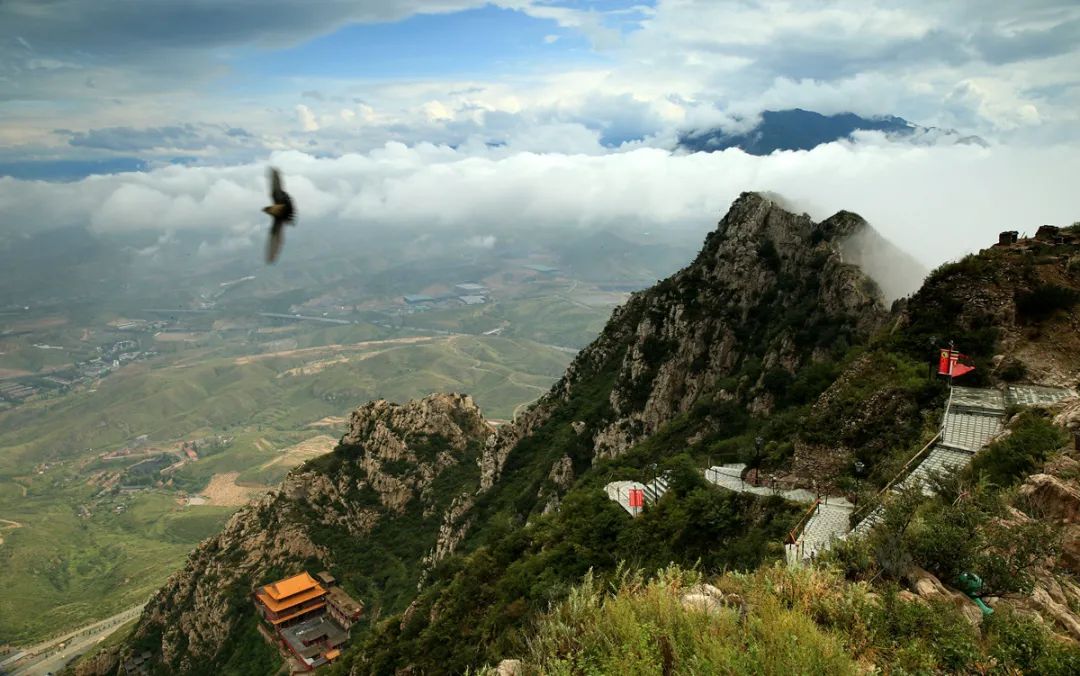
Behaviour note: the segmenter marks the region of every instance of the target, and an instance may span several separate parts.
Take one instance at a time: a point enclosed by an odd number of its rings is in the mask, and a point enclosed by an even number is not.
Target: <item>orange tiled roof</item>
[[[257,592],[256,596],[259,601],[270,610],[275,613],[279,613],[306,601],[324,596],[326,591],[316,584],[316,587],[306,591],[289,597],[280,601],[272,598],[262,591]]]
[[[300,616],[306,613],[322,608],[326,605],[324,601],[305,608],[270,621],[272,625],[276,626],[282,623]]]
[[[318,583],[305,571],[299,574],[262,587],[263,591],[271,598],[279,601],[293,595],[304,591],[314,587],[319,587]]]

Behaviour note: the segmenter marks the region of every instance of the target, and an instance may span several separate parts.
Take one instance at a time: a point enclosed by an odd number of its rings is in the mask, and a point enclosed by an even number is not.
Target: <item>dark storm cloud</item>
[[[393,21],[418,13],[439,13],[485,4],[480,0],[315,0],[307,3],[293,0],[89,0],[5,0],[0,3],[0,84],[0,100],[70,97],[76,94],[76,84],[90,97],[96,88],[131,93],[168,90],[176,81],[191,83],[191,78],[220,72],[225,50],[247,45],[278,49],[298,44],[351,22]]]
[[[997,31],[988,31],[975,35],[972,40],[972,44],[986,61],[998,64],[1010,63],[1023,60],[1053,57],[1073,51],[1080,43],[1080,19],[1075,19],[1039,30],[1035,29],[1021,30],[1008,35]]]
[[[282,42],[292,44],[350,21],[393,21],[418,12],[434,13],[483,4],[472,0],[320,0],[309,2],[290,0],[147,0],[140,2],[121,0],[7,0],[0,4],[0,36],[19,39],[36,51],[54,50],[85,54],[99,58],[139,56],[144,58],[162,50],[205,49],[251,42],[259,42],[276,46]]]

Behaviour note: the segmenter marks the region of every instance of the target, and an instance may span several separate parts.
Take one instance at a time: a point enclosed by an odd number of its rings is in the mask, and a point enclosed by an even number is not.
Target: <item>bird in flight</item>
[[[273,217],[266,257],[268,263],[273,263],[277,258],[283,244],[284,236],[283,232],[285,223],[293,224],[295,211],[291,197],[283,190],[280,172],[275,168],[269,168],[269,174],[271,189],[272,206],[264,207],[263,211]]]

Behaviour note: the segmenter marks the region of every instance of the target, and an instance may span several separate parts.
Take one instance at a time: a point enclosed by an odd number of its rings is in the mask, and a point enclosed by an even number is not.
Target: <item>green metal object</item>
[[[972,573],[964,572],[957,577],[955,583],[958,589],[970,598],[980,609],[984,616],[992,615],[994,611],[976,594],[983,588],[983,582],[979,576]]]

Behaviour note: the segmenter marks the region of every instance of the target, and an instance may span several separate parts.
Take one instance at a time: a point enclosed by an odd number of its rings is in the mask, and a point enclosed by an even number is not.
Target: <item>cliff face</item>
[[[552,391],[514,425],[503,429],[485,450],[482,462],[482,487],[491,488],[516,444],[546,422],[557,407],[568,400],[575,387],[610,369],[615,373],[608,397],[611,409],[605,420],[574,430],[589,437],[594,459],[617,456],[693,405],[706,390],[746,405],[752,412],[767,413],[773,407],[773,394],[763,385],[769,371],[793,374],[803,365],[862,340],[884,323],[888,315],[880,289],[860,268],[844,261],[843,248],[852,238],[874,232],[858,215],[843,211],[820,223],[790,212],[761,194],[745,193],[735,201],[692,264],[648,290],[638,293],[614,312],[602,335],[581,353]]]
[[[368,551],[377,551],[382,564],[402,567],[397,577],[378,570],[381,584],[398,587],[397,594],[407,594],[419,580],[421,558],[434,544],[443,511],[450,509],[454,495],[476,491],[478,450],[491,431],[471,398],[463,395],[434,395],[402,405],[380,400],[363,405],[352,413],[348,430],[335,453],[299,468],[288,476],[279,490],[236,512],[220,534],[202,543],[192,552],[185,567],[173,575],[146,608],[133,640],[159,648],[163,669],[184,673],[197,672],[216,661],[252,610],[249,595],[254,586],[271,582],[306,567],[310,571],[329,569],[368,601],[381,597],[348,572]],[[393,604],[393,595],[384,593],[382,601]]]
[[[517,523],[556,510],[563,495],[598,461],[619,456],[707,398],[751,414],[768,415],[784,387],[804,366],[842,354],[850,345],[864,342],[888,317],[878,285],[844,258],[843,244],[870,227],[858,216],[843,211],[820,223],[787,211],[763,195],[747,193],[737,199],[692,264],[616,309],[602,334],[575,358],[564,376],[529,410],[493,434],[469,397],[439,394],[403,406],[377,400],[352,413],[349,430],[333,453],[294,470],[279,490],[236,514],[221,534],[201,544],[149,605],[134,637],[137,644],[158,649],[166,671],[193,673],[231,658],[237,636],[251,636],[250,588],[303,568],[328,568],[374,612],[404,610],[429,571],[456,552],[498,513]],[[702,433],[726,423],[723,414],[699,420]]]

